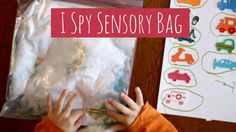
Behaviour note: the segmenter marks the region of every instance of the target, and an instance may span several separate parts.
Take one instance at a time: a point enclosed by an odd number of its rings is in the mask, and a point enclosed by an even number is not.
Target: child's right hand
[[[85,117],[83,115],[82,116],[80,111],[71,111],[72,109],[73,104],[75,101],[78,95],[76,92],[72,95],[65,107],[63,110],[63,108],[64,102],[67,96],[67,92],[68,93],[66,89],[65,88],[59,97],[55,106],[55,107],[52,106],[51,95],[49,92],[47,100],[48,100],[48,114],[47,116],[53,123],[64,131],[67,132],[75,132],[80,126]]]
[[[120,98],[130,107],[127,107],[118,102],[113,99],[108,99],[108,102],[113,106],[119,111],[122,113],[122,114],[111,111],[108,111],[107,113],[110,117],[120,123],[118,124],[116,124],[111,127],[114,130],[119,131],[124,130],[130,126],[135,120],[140,113],[142,109],[143,105],[144,107],[143,97],[142,93],[139,87],[137,87],[135,88],[136,98],[136,102],[135,102],[129,97],[123,93],[120,93]]]

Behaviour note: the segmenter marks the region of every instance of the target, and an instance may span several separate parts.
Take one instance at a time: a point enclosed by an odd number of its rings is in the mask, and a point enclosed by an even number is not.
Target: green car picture
[[[235,47],[235,43],[233,39],[227,39],[222,42],[218,42],[216,43],[216,47],[217,51],[225,50],[229,52],[227,53],[232,53],[232,51],[233,51]]]

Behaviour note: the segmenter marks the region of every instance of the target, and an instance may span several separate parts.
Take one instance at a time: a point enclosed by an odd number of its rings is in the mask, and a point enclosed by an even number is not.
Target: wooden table
[[[138,41],[131,82],[129,95],[134,99],[135,95],[133,89],[136,86],[140,86],[143,92],[145,100],[151,102],[149,103],[156,108],[158,91],[162,66],[162,62],[164,46],[164,39],[161,38],[157,39],[152,39],[142,38],[137,40]],[[0,9],[0,63],[0,74],[1,78],[0,85],[0,106],[2,106],[5,100],[6,86],[9,67],[11,49],[14,26],[16,14],[17,4],[15,0],[1,0]],[[236,131],[236,124],[223,122],[215,121],[208,122],[202,119],[189,118],[177,116],[165,115],[166,118],[169,119],[180,132],[232,132]],[[0,131],[3,132],[19,132],[29,132],[33,130],[37,121],[21,120],[14,119],[0,118]],[[157,8],[168,8],[170,0],[144,0],[144,7]]]

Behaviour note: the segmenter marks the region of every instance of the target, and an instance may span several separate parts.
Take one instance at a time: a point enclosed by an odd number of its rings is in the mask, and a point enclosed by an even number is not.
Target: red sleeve
[[[131,126],[124,131],[127,132],[177,132],[177,129],[163,116],[147,102],[144,106],[141,112],[137,118],[135,120]]]
[[[37,124],[35,128],[34,132],[64,132],[64,131],[53,123],[50,119],[46,117],[46,118]]]

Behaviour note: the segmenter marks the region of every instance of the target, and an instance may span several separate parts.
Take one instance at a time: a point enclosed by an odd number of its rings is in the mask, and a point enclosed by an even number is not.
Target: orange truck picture
[[[183,4],[187,4],[192,6],[195,7],[199,6],[201,4],[201,0],[177,0],[177,2],[181,4],[182,3]]]
[[[220,20],[220,22],[216,28],[222,33],[224,33],[226,31],[230,34],[234,34],[236,31],[236,18],[226,17],[225,18]]]

